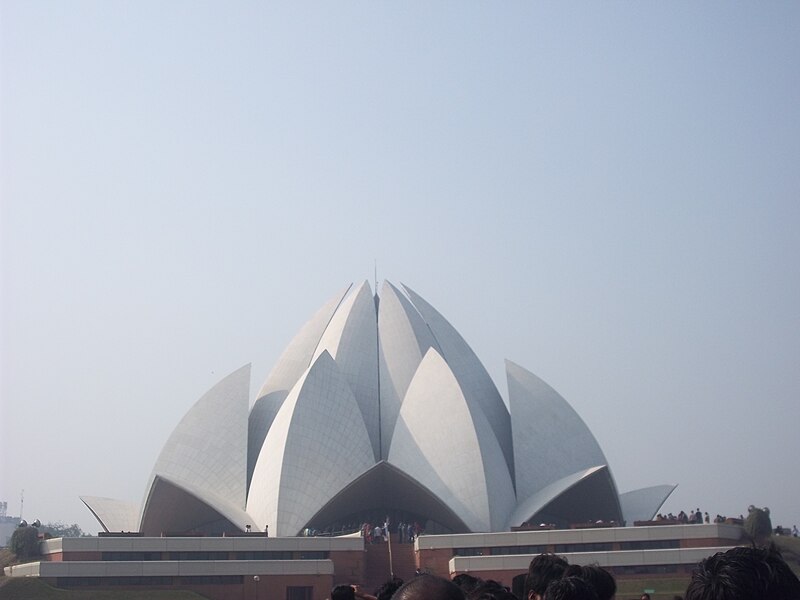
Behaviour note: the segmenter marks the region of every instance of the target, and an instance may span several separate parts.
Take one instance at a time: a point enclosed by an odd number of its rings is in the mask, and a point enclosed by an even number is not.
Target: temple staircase
[[[400,543],[393,541],[389,543],[381,542],[370,544],[365,544],[365,550],[364,573],[365,579],[361,587],[364,592],[371,594],[385,582],[392,578],[390,567],[389,549],[391,546],[391,560],[394,576],[407,581],[415,576],[416,562],[413,543]]]

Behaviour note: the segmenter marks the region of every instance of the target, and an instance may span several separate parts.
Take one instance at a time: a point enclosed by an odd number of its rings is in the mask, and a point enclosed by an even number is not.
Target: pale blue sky
[[[252,361],[254,394],[290,338],[321,304],[350,281],[371,280],[376,259],[379,278],[406,283],[437,307],[466,338],[505,393],[503,358],[514,360],[552,384],[584,418],[606,453],[621,491],[662,483],[680,484],[665,508],[739,514],[751,503],[771,507],[775,523],[800,525],[800,480],[795,462],[800,452],[800,8],[797,2],[387,3],[36,2],[1,0],[0,9],[0,160],[2,295],[0,431],[0,497],[15,515],[25,488],[24,517],[76,522],[92,533],[99,527],[77,498],[80,493],[140,501],[148,474],[167,436],[193,402],[226,373]]]

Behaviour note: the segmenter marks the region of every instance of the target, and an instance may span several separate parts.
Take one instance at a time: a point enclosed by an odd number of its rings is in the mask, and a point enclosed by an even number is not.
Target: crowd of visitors
[[[330,600],[590,600],[611,600],[615,597],[617,588],[615,580],[611,573],[597,565],[570,565],[566,559],[554,554],[540,554],[533,558],[526,573],[521,573],[513,578],[510,587],[494,580],[483,580],[468,574],[460,574],[449,580],[428,574],[419,574],[407,582],[393,577],[372,594],[365,593],[356,586],[339,584],[331,590]],[[765,548],[750,546],[733,548],[704,559],[695,569],[685,594],[684,600],[800,600],[800,581],[781,556],[776,546]],[[650,595],[644,592],[638,600],[651,600]],[[673,600],[683,600],[678,595]]]
[[[718,514],[712,520],[707,512],[703,512],[698,508],[688,514],[682,510],[676,516],[672,513],[662,514],[658,513],[653,521],[660,522],[664,521],[684,524],[723,523],[729,522],[733,520],[741,524],[744,520],[743,515],[739,515],[738,519]]]
[[[392,527],[391,520],[387,517],[383,525],[376,525],[366,522],[361,525],[360,532],[366,543],[371,544],[389,541],[391,534],[398,536],[393,540],[401,543],[413,543],[416,538],[425,531],[417,522],[410,523],[400,522],[396,527]]]
[[[797,538],[800,533],[796,524],[790,529],[785,527],[780,526],[776,526],[774,530],[775,534],[780,536],[783,535],[787,536],[790,535]]]
[[[416,538],[424,532],[424,528],[417,522],[401,522],[394,526],[388,516],[382,524],[374,524],[370,522],[364,522],[359,525],[350,523],[328,528],[324,530],[309,528],[303,530],[300,535],[309,537],[339,535],[359,530],[361,535],[369,544],[385,542],[391,537],[392,541],[403,543],[413,543]],[[743,524],[744,516],[732,517],[718,514],[712,519],[708,513],[697,508],[687,513],[682,510],[676,515],[671,512],[657,514],[653,521],[662,524],[681,524],[726,523]],[[599,520],[570,524],[571,528],[602,527],[612,527],[620,525],[615,521]],[[527,530],[560,529],[555,523],[546,523],[534,524],[524,521],[521,526],[512,528],[514,530]],[[776,533],[787,535],[792,534],[798,536],[796,525],[791,531],[787,529]]]
[[[332,536],[348,534],[358,532],[370,544],[388,541],[390,534],[393,542],[412,543],[418,536],[424,532],[424,528],[417,522],[401,522],[396,525],[392,524],[388,516],[383,523],[375,524],[368,522],[362,522],[360,526],[356,523],[344,523],[331,526],[324,529],[317,529],[310,527],[303,529],[300,534],[303,537]]]

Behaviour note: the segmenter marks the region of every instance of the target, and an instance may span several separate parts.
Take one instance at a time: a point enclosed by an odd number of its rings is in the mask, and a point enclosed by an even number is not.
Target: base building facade
[[[723,524],[706,524],[546,530],[475,534],[422,535],[412,543],[382,542],[367,545],[361,536],[272,538],[256,533],[226,537],[145,537],[137,535],[110,535],[95,537],[54,539],[41,542],[41,560],[4,569],[7,576],[34,576],[62,589],[181,589],[195,591],[214,600],[324,600],[334,584],[355,583],[370,594],[393,575],[407,580],[420,571],[450,578],[461,573],[498,581],[510,587],[513,576],[525,572],[532,557],[543,552],[555,552],[575,564],[597,564],[609,570],[618,580],[634,577],[687,577],[701,559],[739,544],[742,536],[742,526]]]

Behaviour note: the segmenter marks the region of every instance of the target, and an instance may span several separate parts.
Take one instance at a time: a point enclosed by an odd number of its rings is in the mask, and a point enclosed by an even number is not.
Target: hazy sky
[[[771,507],[774,524],[800,525],[800,25],[799,2],[624,2],[577,3],[487,2],[241,3],[2,0],[0,4],[1,292],[0,497],[17,516],[24,488],[23,518],[74,523],[93,533],[100,527],[77,497],[82,494],[140,501],[156,456],[181,417],[204,392],[228,373],[252,361],[254,395],[287,343],[315,310],[346,284],[374,278],[408,284],[444,314],[477,352],[505,396],[504,357],[517,362],[553,385],[582,416],[606,453],[620,491],[664,483],[680,484],[664,508],[739,515],[751,504]]]

